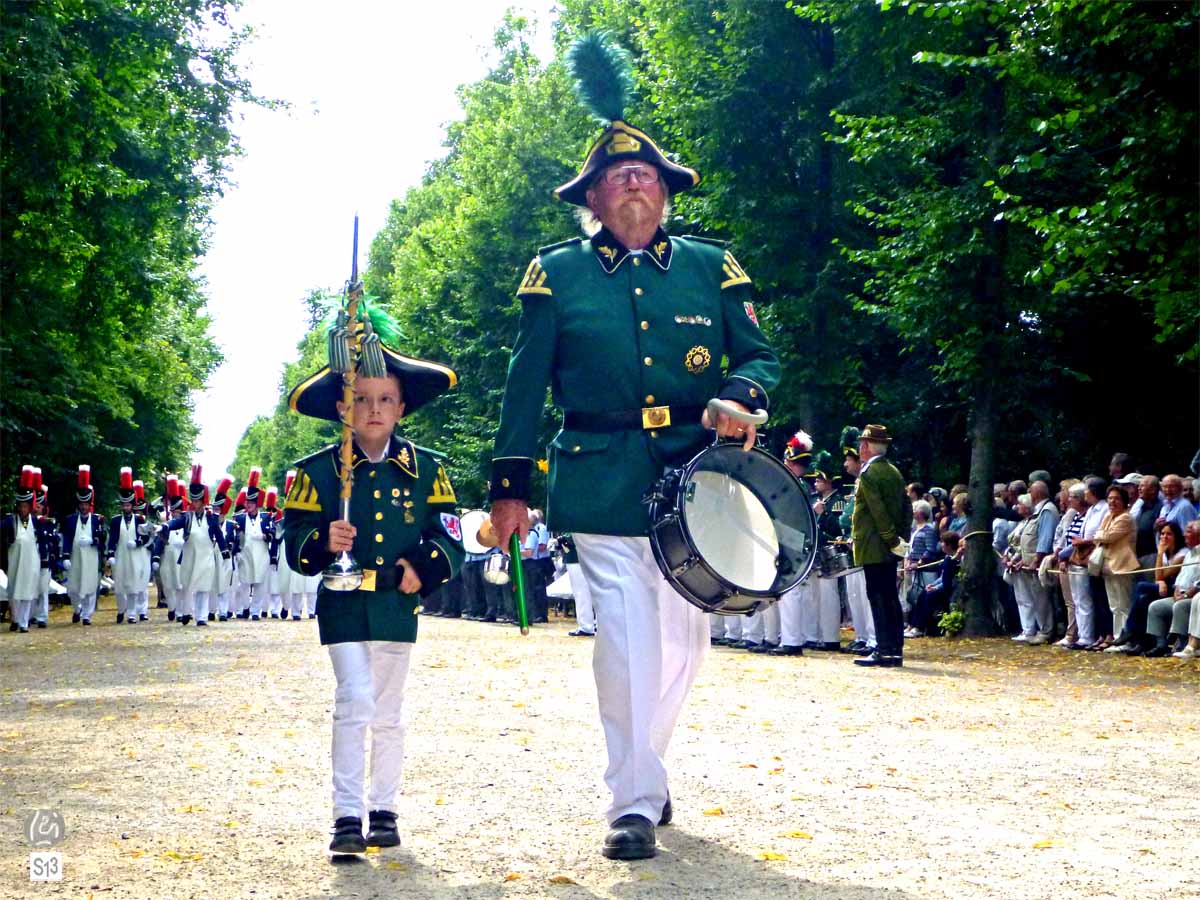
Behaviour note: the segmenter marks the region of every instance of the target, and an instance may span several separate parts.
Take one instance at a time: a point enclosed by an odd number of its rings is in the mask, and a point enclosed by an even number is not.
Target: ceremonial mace
[[[365,377],[385,377],[386,369],[379,338],[374,332],[369,318],[360,315],[360,303],[363,298],[363,286],[357,274],[358,217],[356,213],[354,222],[352,264],[351,275],[344,292],[345,306],[339,310],[335,325],[330,329],[328,337],[329,367],[331,371],[341,373],[343,378],[342,439],[340,449],[341,520],[349,523],[353,476],[354,386],[359,369]],[[358,590],[363,580],[363,570],[347,549],[340,552],[332,563],[322,573],[323,584],[329,590],[342,592]]]

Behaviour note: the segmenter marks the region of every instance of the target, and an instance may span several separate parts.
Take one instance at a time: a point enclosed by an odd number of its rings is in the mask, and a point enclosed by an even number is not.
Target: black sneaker
[[[81,614],[77,612],[72,615],[72,624],[76,624],[80,623],[81,619]]]
[[[385,847],[392,847],[400,845],[400,839],[396,823],[398,817],[392,812],[372,809],[369,813],[369,828],[366,838],[366,846]]]
[[[329,847],[330,852],[337,854],[361,854],[366,851],[367,845],[362,832],[362,820],[358,817],[348,816],[337,819],[334,824],[332,840]]]

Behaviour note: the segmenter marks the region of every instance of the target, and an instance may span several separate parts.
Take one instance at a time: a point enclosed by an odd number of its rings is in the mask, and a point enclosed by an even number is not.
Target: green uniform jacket
[[[768,393],[779,382],[780,366],[759,328],[750,299],[750,279],[722,244],[704,239],[669,237],[662,230],[641,254],[631,254],[605,228],[588,240],[574,240],[543,249],[531,263],[517,293],[523,305],[520,327],[510,363],[493,463],[491,499],[528,499],[533,461],[540,453],[536,437],[548,385],[555,405],[565,411],[588,414],[632,411],[659,406],[701,406],[714,397],[741,402],[750,409],[768,409]],[[680,466],[712,440],[695,413],[666,427],[617,429],[603,432],[562,430],[550,441],[548,521],[554,530],[640,537],[648,533],[648,516],[641,497],[667,466]]]
[[[897,560],[889,549],[899,542],[903,533],[909,528],[909,523],[903,522],[905,487],[901,473],[884,457],[874,457],[859,476],[856,485],[852,518],[852,536],[855,565],[862,565]]]
[[[377,590],[329,591],[321,584],[316,599],[321,644],[374,640],[415,642],[419,596],[400,593],[398,586],[404,572],[396,565],[397,558],[407,558],[421,580],[421,598],[437,590],[459,570],[464,556],[453,488],[439,459],[432,453],[394,435],[385,460],[373,465],[355,445],[353,459],[354,483],[350,506],[350,520],[357,530],[351,554],[366,573],[364,587],[374,579]],[[288,566],[305,575],[317,575],[335,559],[326,549],[329,524],[340,516],[339,445],[332,445],[296,463],[296,476],[284,506],[283,533]]]

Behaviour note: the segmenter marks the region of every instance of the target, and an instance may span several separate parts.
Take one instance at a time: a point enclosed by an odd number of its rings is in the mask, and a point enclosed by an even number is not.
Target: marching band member
[[[814,570],[806,579],[781,596],[778,602],[780,621],[780,645],[770,651],[771,655],[782,656],[802,656],[805,643],[806,618],[811,617],[816,587],[817,574]],[[783,460],[788,469],[797,479],[812,502],[812,491],[805,477],[811,459],[813,442],[810,436],[802,430],[795,433],[785,445]]]
[[[136,479],[133,483],[134,496],[133,511],[142,521],[141,530],[146,539],[134,552],[134,557],[138,567],[138,582],[140,589],[136,598],[136,608],[130,612],[136,615],[139,621],[148,621],[149,599],[149,584],[155,572],[159,567],[157,546],[158,542],[158,525],[147,518],[148,513],[144,482]]]
[[[0,566],[8,576],[5,594],[11,613],[10,631],[28,633],[30,617],[34,602],[40,594],[42,561],[40,553],[36,520],[33,511],[35,492],[33,466],[25,465],[22,469],[18,488],[14,496],[17,511],[0,520]]]
[[[234,512],[240,536],[241,554],[237,562],[238,604],[241,617],[259,621],[264,612],[265,601],[269,588],[268,577],[270,573],[270,543],[273,539],[273,520],[268,516],[260,514],[259,506],[265,492],[259,487],[261,468],[252,466],[245,487],[245,512]]]
[[[345,550],[363,567],[363,584],[356,590],[333,591],[321,584],[316,610],[321,644],[327,647],[336,677],[332,737],[334,835],[329,849],[335,853],[363,853],[369,845],[387,847],[399,845],[395,797],[400,787],[404,753],[403,698],[422,599],[445,585],[460,568],[463,551],[453,488],[439,457],[394,433],[399,419],[453,386],[457,378],[448,367],[402,355],[380,344],[385,377],[354,377],[352,467],[354,482],[347,522],[341,518],[339,445],[333,445],[296,463],[297,474],[286,500],[283,524],[287,562],[302,575],[319,575]],[[293,412],[338,422],[349,408],[343,401],[343,376],[326,367],[294,388],[288,400]],[[370,786],[364,794],[367,730],[371,732]],[[363,836],[363,811],[368,812],[369,832]]]
[[[127,619],[130,624],[136,623],[138,619],[137,607],[146,584],[141,564],[141,549],[149,539],[142,528],[145,523],[144,519],[134,514],[133,507],[136,497],[133,485],[132,468],[124,467],[120,468],[118,499],[122,513],[109,522],[107,557],[117,603],[116,623],[120,624]]]
[[[861,567],[856,567],[845,579],[848,605],[856,639],[844,648],[843,652],[866,655],[873,651],[876,645],[873,617],[867,595],[865,575]],[[843,430],[840,439],[843,455],[843,468],[850,481],[843,488],[844,504],[839,523],[843,534],[850,535],[855,498],[855,483],[861,467],[858,445],[861,430],[854,426],[846,426]]]
[[[178,529],[173,530],[163,528],[160,532],[160,536],[157,543],[160,558],[159,581],[165,597],[168,621],[175,621],[180,613],[182,597],[182,579],[180,563],[184,547],[184,532]],[[183,507],[182,488],[177,475],[172,474],[167,476],[164,503],[165,525],[182,513]]]
[[[840,651],[841,599],[838,587],[843,575],[833,572],[826,574],[818,571],[813,589],[810,593],[810,607],[805,613],[805,649],[828,651]],[[831,478],[824,469],[817,467],[812,472],[815,492],[814,511],[817,515],[817,547],[820,554],[821,548],[841,539],[842,533],[839,520],[843,504],[834,492]],[[829,454],[820,451],[827,459]]]
[[[89,626],[95,610],[103,560],[100,549],[105,544],[105,519],[93,511],[94,490],[90,481],[90,465],[80,465],[78,471],[76,496],[78,509],[64,520],[62,527],[64,561],[62,567],[68,571],[67,588],[74,609],[73,622]]]
[[[37,526],[42,568],[40,576],[39,596],[35,599],[31,619],[41,629],[47,628],[49,612],[49,591],[53,572],[61,563],[61,538],[56,521],[49,517],[48,488],[42,480],[42,472],[40,468],[34,467],[34,489],[33,512]]]
[[[224,622],[230,618],[231,595],[234,590],[235,567],[238,548],[238,532],[236,524],[228,518],[233,506],[233,498],[229,497],[228,493],[232,485],[232,478],[228,475],[224,475],[218,480],[213,497],[213,510],[218,516],[226,544],[226,552],[222,553],[214,546],[214,585],[208,619]]]
[[[724,245],[694,238],[669,236],[662,228],[667,198],[698,183],[698,173],[670,161],[646,133],[622,121],[628,55],[598,35],[591,33],[572,46],[571,59],[584,96],[613,98],[611,108],[593,110],[609,124],[589,151],[581,173],[555,191],[557,197],[584,209],[588,236],[540,249],[516,292],[523,308],[508,373],[491,474],[492,523],[503,548],[513,532],[527,533],[532,473],[547,387],[564,413],[564,427],[550,445],[550,527],[573,534],[599,617],[592,664],[608,754],[606,782],[612,794],[602,852],[607,858],[638,859],[656,855],[655,826],[669,824],[672,814],[665,757],[674,726],[710,641],[703,610],[686,602],[661,574],[651,551],[643,495],[668,466],[687,461],[709,442],[707,426],[752,448],[757,430],[724,414],[712,423],[703,408],[717,397],[747,413],[768,408],[768,393],[779,381],[779,363],[758,326],[748,277]]]
[[[265,513],[272,523],[271,536],[268,545],[270,568],[266,581],[269,597],[269,613],[271,618],[286,618],[291,607],[291,581],[290,572],[285,559],[280,557],[279,552],[282,541],[280,522],[283,513],[277,508],[278,488],[273,485],[267,488],[266,496]]]
[[[277,549],[276,554],[280,570],[286,568],[289,580],[288,593],[290,597],[290,607],[284,611],[289,612],[293,620],[300,621],[307,611],[310,618],[316,618],[316,594],[320,580],[319,576],[307,576],[288,565],[285,552],[281,553]],[[290,494],[296,475],[296,470],[290,470],[286,473],[284,494],[285,498]],[[283,535],[283,512],[281,511],[276,527],[277,540],[282,543]]]
[[[197,626],[206,626],[211,592],[215,577],[214,544],[224,554],[228,553],[218,515],[206,510],[208,489],[201,480],[202,468],[197,464],[192,466],[192,474],[188,489],[190,512],[174,518],[162,528],[166,532],[181,531],[183,536],[183,548],[180,560],[181,595],[177,618],[184,627],[191,622],[194,614]]]

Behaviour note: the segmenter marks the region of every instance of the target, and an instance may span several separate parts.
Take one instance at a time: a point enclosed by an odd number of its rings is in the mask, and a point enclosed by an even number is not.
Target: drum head
[[[482,510],[470,510],[461,517],[462,540],[465,550],[473,554],[486,554],[489,549],[478,541],[478,532],[481,524],[488,518],[488,514]]]
[[[714,446],[697,456],[684,471],[676,506],[689,541],[709,569],[740,594],[776,597],[795,586],[811,569],[816,551],[816,521],[804,489],[780,461],[761,450],[744,451],[738,443]]]

